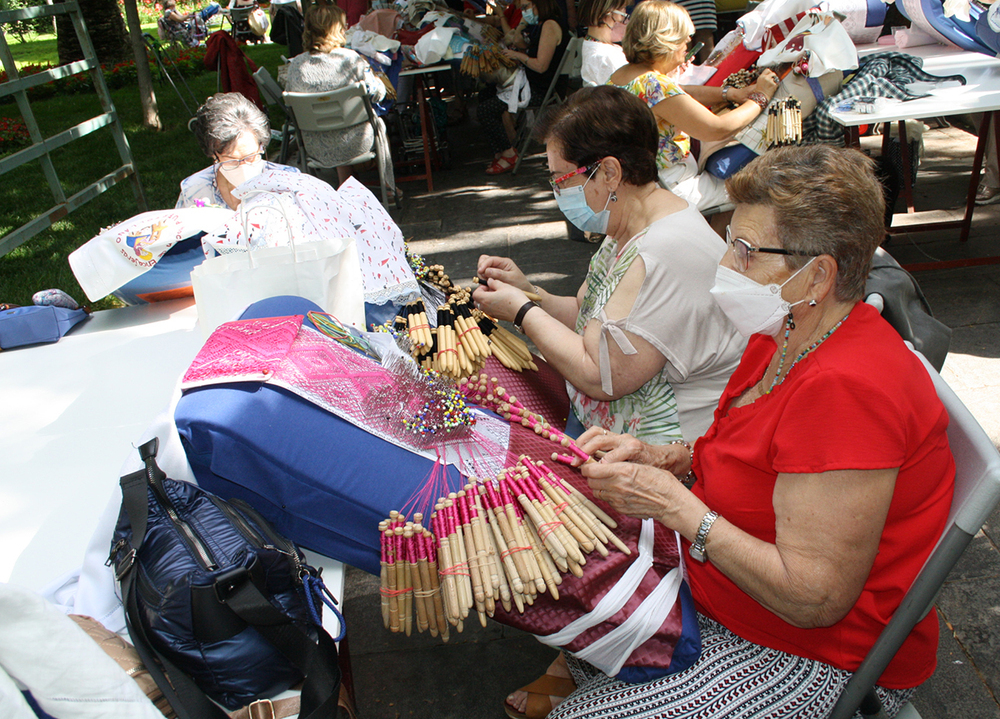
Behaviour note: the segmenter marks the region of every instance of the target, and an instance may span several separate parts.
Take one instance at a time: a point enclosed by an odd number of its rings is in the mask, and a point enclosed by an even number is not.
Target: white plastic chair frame
[[[559,96],[556,91],[557,85],[562,77],[581,77],[583,38],[571,36],[560,60],[555,74],[544,97],[540,106],[534,110],[535,115],[530,127],[526,127],[524,135],[512,173],[516,174],[532,140],[535,125],[543,118],[546,111],[552,106],[564,102],[565,98]]]
[[[296,131],[289,108],[285,105],[282,88],[264,67],[260,67],[253,75],[263,101],[268,105],[276,105],[281,109],[284,116],[283,126],[280,135],[281,144],[278,162],[286,165],[290,148],[290,141]]]
[[[364,83],[357,82],[339,89],[318,93],[283,92],[283,98],[295,124],[299,151],[300,169],[307,171],[313,169],[332,169],[338,167],[358,164],[376,158],[378,167],[383,206],[388,207],[387,185],[383,170],[383,153],[388,153],[388,145],[375,114]],[[308,157],[302,137],[302,132],[326,132],[346,129],[366,122],[371,125],[375,134],[375,140],[372,149],[337,165],[324,165]]]
[[[946,529],[890,621],[844,689],[830,715],[830,719],[849,719],[860,708],[864,716],[885,716],[873,691],[873,687],[912,629],[933,607],[936,596],[949,573],[1000,500],[1000,454],[974,417],[954,392],[920,353],[915,352],[931,376],[936,390],[949,415],[948,438],[956,463],[955,489]],[[898,717],[920,717],[912,705],[906,704]]]

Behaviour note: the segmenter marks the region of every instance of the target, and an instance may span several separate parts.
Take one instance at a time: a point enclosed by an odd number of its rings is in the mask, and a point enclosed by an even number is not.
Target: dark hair
[[[201,149],[210,159],[226,151],[236,140],[243,131],[250,132],[262,146],[266,146],[270,138],[270,129],[267,116],[256,106],[239,92],[217,93],[208,98],[189,122],[189,128],[193,131]]]
[[[533,5],[535,5],[539,19],[539,25],[550,19],[556,20],[561,26],[565,24],[563,14],[557,0],[530,0]]]
[[[839,301],[862,300],[874,253],[885,237],[883,189],[875,174],[873,161],[857,150],[835,148],[825,145],[777,148],[766,152],[725,182],[731,200],[738,204],[771,207],[774,212],[778,239],[784,249],[816,255],[827,254],[836,259],[838,270],[834,293]],[[789,256],[784,258],[790,270],[802,267],[810,258]]]
[[[603,18],[612,11],[620,9],[624,10],[628,5],[628,0],[581,0],[578,6],[577,11],[578,21],[581,26],[588,27],[598,25],[602,22]]]
[[[606,157],[616,157],[622,167],[623,181],[635,186],[645,185],[657,179],[656,157],[659,143],[659,134],[655,118],[646,104],[637,97],[618,87],[605,85],[580,89],[571,95],[567,102],[551,111],[541,122],[536,135],[542,142],[559,141],[563,158],[579,167],[589,165]]]

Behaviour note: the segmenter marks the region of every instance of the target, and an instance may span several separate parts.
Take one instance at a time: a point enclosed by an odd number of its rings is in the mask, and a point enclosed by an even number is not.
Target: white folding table
[[[118,490],[119,472],[143,433],[168,406],[177,383],[203,343],[192,298],[97,312],[56,343],[0,351],[0,582],[9,582],[39,592],[82,564],[85,549],[106,506]],[[310,561],[324,569],[323,578],[336,597],[343,597],[344,572],[342,563],[308,553]],[[335,620],[327,625],[332,634],[338,631]]]
[[[844,126],[846,145],[859,147],[859,126],[873,124],[885,124],[883,152],[888,138],[888,124],[898,122],[903,163],[904,189],[908,212],[913,213],[911,169],[904,121],[983,112],[964,213],[961,220],[908,224],[902,228],[886,228],[890,234],[960,228],[960,241],[967,241],[971,225],[980,173],[991,122],[994,127],[995,148],[1000,151],[1000,93],[1000,58],[936,44],[900,50],[896,47],[872,44],[857,47],[859,57],[889,50],[903,52],[922,59],[924,71],[937,76],[962,75],[967,81],[964,87],[941,90],[932,95],[909,101],[889,104],[874,113],[833,113],[834,120]],[[936,269],[1000,263],[1000,256],[907,265],[910,270]]]

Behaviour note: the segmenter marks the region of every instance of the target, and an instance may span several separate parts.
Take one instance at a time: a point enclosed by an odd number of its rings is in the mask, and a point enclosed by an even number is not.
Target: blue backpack
[[[180,719],[222,718],[227,715],[206,697],[232,710],[288,689],[303,680],[300,717],[317,719],[336,716],[340,679],[336,642],[322,629],[320,611],[325,602],[344,624],[316,570],[307,564],[300,549],[278,533],[244,501],[227,502],[190,483],[169,479],[155,463],[158,442],[155,438],[138,448],[146,468],[121,478],[123,502],[109,559],[120,581],[130,637],[149,671]]]

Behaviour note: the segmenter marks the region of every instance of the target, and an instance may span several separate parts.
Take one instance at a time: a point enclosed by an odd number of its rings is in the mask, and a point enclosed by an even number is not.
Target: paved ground
[[[543,155],[525,162],[519,174],[491,178],[483,173],[488,152],[473,119],[450,129],[452,167],[434,175],[435,193],[428,193],[422,182],[405,183],[407,202],[397,218],[413,249],[433,263],[441,263],[455,281],[469,279],[481,252],[512,256],[534,281],[558,293],[576,292],[594,246],[567,240],[566,227],[547,186]],[[509,691],[537,677],[554,653],[525,634],[491,622],[486,628],[468,628],[446,645],[430,637],[392,635],[380,626],[377,580],[353,569],[348,575],[346,607],[359,713],[362,718],[473,719],[503,716],[501,701]],[[914,702],[924,719],[986,719],[1000,716],[1000,512],[995,512],[944,587],[937,605],[942,635],[937,673],[917,693]],[[997,444],[1000,437],[1000,265],[919,273],[918,280],[938,318],[954,329],[950,353],[943,373]],[[958,207],[968,186],[967,173],[974,144],[966,133],[948,127],[925,133],[926,154],[916,189],[917,207]],[[903,264],[933,258],[973,257],[1000,253],[997,234],[1000,205],[977,209],[970,242],[959,244],[956,232],[921,233],[894,238],[887,248]],[[877,140],[865,139],[865,146],[877,147]]]

